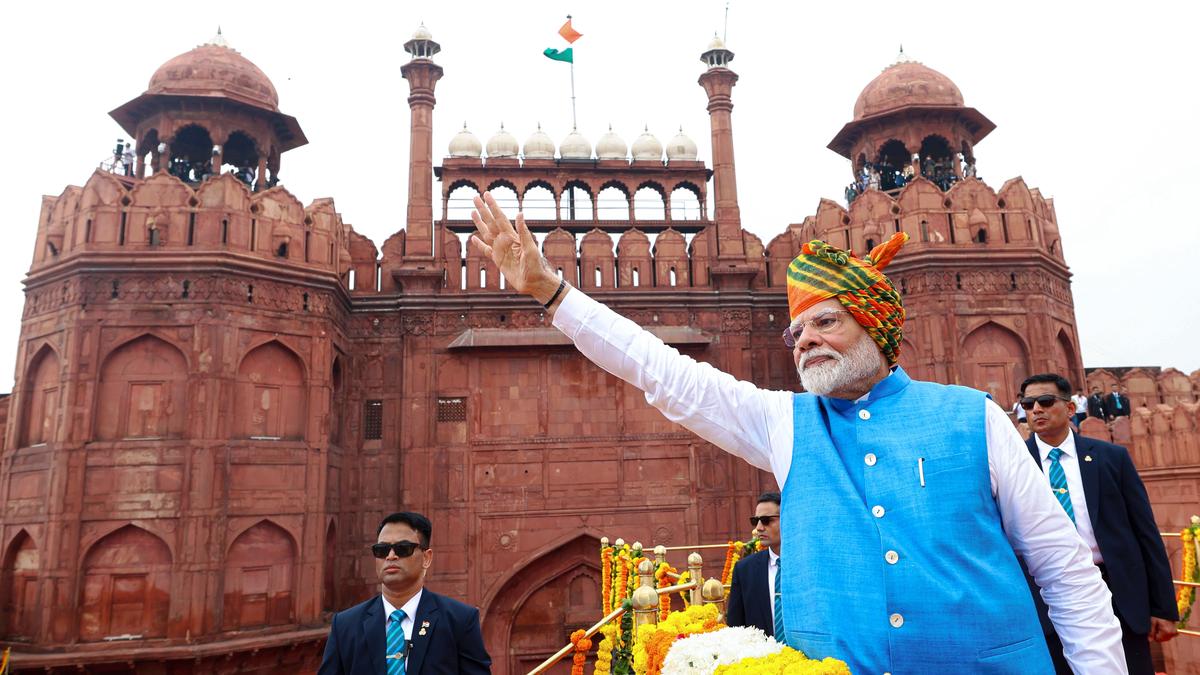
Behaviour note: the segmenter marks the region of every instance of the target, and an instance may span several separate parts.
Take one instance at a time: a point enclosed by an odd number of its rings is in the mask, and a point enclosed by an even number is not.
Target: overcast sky
[[[402,226],[405,214],[409,117],[402,45],[422,20],[444,50],[435,59],[446,71],[436,90],[435,164],[464,120],[484,143],[502,122],[521,142],[540,124],[557,143],[570,129],[568,66],[544,58],[543,48],[567,46],[555,33],[569,11],[583,36],[575,45],[579,129],[594,144],[609,123],[630,144],[645,125],[664,142],[682,126],[710,162],[708,122],[699,55],[723,24],[725,0],[606,2],[207,2],[7,3],[0,9],[3,109],[9,158],[0,164],[0,198],[10,207],[0,267],[0,392],[11,387],[23,299],[21,282],[31,259],[41,194],[58,195],[67,184],[81,185],[124,133],[106,113],[143,92],[158,65],[210,39],[220,24],[229,43],[268,74],[279,92],[281,110],[298,118],[311,143],[283,155],[280,177],[303,203],[330,196],[346,222],[379,244]],[[1198,3],[1122,3],[1120,11],[1080,3],[760,2],[730,0],[727,38],[740,79],[733,93],[738,189],[744,226],[766,242],[815,210],[821,196],[841,201],[850,165],[824,146],[851,116],[853,103],[864,86],[895,59],[901,42],[907,55],[947,75],[998,128],[976,148],[979,175],[995,189],[1016,175],[1055,200],[1073,291],[1085,365],[1161,365],[1189,372],[1200,367],[1200,305],[1195,292],[1200,230],[1193,197],[1200,176],[1200,135],[1195,133],[1200,97],[1193,72]]]

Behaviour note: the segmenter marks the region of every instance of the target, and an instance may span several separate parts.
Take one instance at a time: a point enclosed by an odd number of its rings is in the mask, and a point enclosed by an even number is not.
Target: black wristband
[[[555,292],[547,302],[543,305],[545,309],[550,309],[551,305],[556,301],[567,285],[566,280],[561,280],[559,286]]]

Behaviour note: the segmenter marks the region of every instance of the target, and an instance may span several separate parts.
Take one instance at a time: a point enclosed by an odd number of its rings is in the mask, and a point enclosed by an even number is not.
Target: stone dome
[[[536,131],[527,138],[521,152],[526,159],[553,159],[555,152],[555,146],[552,140],[541,128],[539,123]]]
[[[519,154],[519,146],[515,137],[505,130],[502,123],[500,130],[488,140],[486,148],[488,158],[515,157]]]
[[[415,40],[432,40],[432,35],[423,22],[421,22],[418,28],[415,30],[410,39]]]
[[[680,128],[679,133],[670,140],[665,148],[668,161],[696,161],[698,157],[698,151],[696,143],[689,137],[683,133],[682,128]]]
[[[150,94],[230,98],[256,107],[278,112],[278,94],[272,83],[258,67],[229,46],[219,32],[213,40],[190,51],[170,59],[156,70],[151,79],[146,93]]]
[[[449,144],[448,153],[449,157],[458,157],[477,158],[481,157],[483,147],[480,141],[473,133],[469,131],[465,122],[463,128],[453,137]]]
[[[589,141],[581,134],[577,130],[573,130],[562,142],[559,146],[560,157],[564,159],[591,159],[592,155],[592,147]]]
[[[613,131],[610,124],[609,130],[601,136],[596,145],[596,154],[597,158],[602,160],[627,159],[628,155],[628,149],[623,139]]]
[[[960,90],[948,77],[915,61],[901,60],[886,69],[863,89],[854,106],[854,119],[857,120],[910,106],[933,106],[964,107],[964,102]]]
[[[659,140],[645,128],[643,133],[634,142],[631,149],[634,160],[649,161],[661,161],[663,154],[663,146]]]

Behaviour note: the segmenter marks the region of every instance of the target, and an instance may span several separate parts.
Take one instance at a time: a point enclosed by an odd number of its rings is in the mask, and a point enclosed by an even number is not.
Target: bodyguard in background
[[[744,558],[736,564],[732,575],[726,622],[730,626],[751,626],[759,628],[768,635],[777,635],[775,620],[777,602],[782,613],[782,606],[778,578],[780,567],[780,513],[781,495],[777,492],[767,492],[759,496],[751,522],[755,535],[767,548]]]
[[[387,516],[380,525],[376,543],[370,547],[383,593],[334,616],[318,675],[416,675],[491,674],[491,661],[483,643],[478,609],[423,588],[424,579],[433,557],[430,545],[432,525],[424,515],[410,512],[398,512]]]
[[[1111,592],[1114,611],[1122,627],[1124,652],[1130,675],[1154,675],[1149,640],[1165,642],[1177,636],[1178,613],[1168,558],[1144,486],[1125,447],[1078,435],[1068,426],[1074,411],[1068,380],[1054,373],[1030,376],[1022,384],[1021,406],[1026,409],[1032,434],[1026,443],[1033,458],[1046,475],[1052,491],[1074,522]],[[1073,673],[1064,658],[1062,645],[1051,626],[1039,592],[1033,593],[1055,668],[1060,675]]]

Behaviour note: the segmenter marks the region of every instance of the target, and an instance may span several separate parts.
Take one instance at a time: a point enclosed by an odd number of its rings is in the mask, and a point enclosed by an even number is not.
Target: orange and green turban
[[[897,233],[887,241],[877,246],[863,258],[856,257],[850,252],[817,240],[804,244],[800,253],[788,267],[787,286],[790,318],[794,321],[801,312],[826,299],[836,298],[876,343],[891,365],[899,358],[905,313],[900,295],[882,271],[908,239],[906,233]]]

